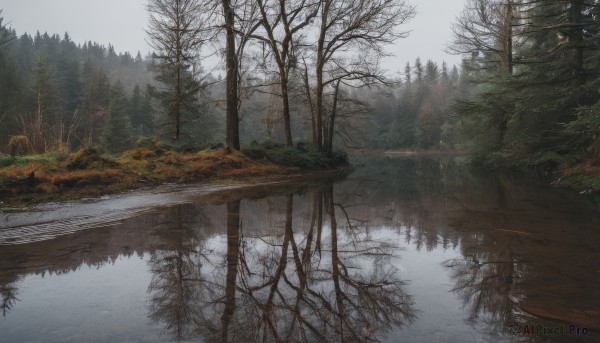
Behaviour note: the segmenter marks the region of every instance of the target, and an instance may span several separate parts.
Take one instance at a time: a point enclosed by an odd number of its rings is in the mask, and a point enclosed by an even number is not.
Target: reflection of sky
[[[407,281],[406,292],[414,297],[415,308],[417,318],[413,324],[399,331],[392,332],[383,342],[421,342],[425,343],[434,342],[477,342],[484,341],[489,337],[476,331],[465,322],[467,316],[462,307],[462,301],[450,292],[455,285],[448,275],[448,270],[441,264],[448,259],[461,258],[460,245],[453,248],[444,249],[440,243],[432,250],[428,252],[426,248],[417,249],[415,245],[405,243],[406,228],[398,230],[389,228],[372,230],[373,239],[395,242],[399,244],[399,258],[393,259],[394,266],[400,271],[400,279]]]
[[[80,342],[137,341],[160,342],[160,328],[153,326],[146,313],[146,291],[152,275],[147,270],[148,255],[141,258],[134,255],[129,258],[121,256],[112,263],[107,263],[99,268],[84,265],[75,271],[64,274],[29,275],[19,283],[20,291],[17,304],[4,318],[0,318],[0,342],[50,342],[57,341]]]

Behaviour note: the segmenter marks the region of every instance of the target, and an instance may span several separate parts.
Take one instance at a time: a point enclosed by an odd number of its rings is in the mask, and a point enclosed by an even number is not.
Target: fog
[[[23,33],[35,34],[36,31],[61,34],[68,33],[73,41],[80,43],[91,40],[105,45],[112,44],[118,52],[128,51],[134,55],[139,51],[145,56],[150,50],[144,29],[147,25],[146,0],[106,0],[101,2],[92,0],[23,0],[19,1],[7,0],[0,0],[0,7],[4,21],[16,30],[19,35]],[[450,64],[459,64],[460,57],[446,54],[443,50],[451,38],[451,24],[464,5],[464,0],[414,0],[410,3],[417,5],[417,16],[402,28],[411,31],[409,38],[399,40],[390,50],[395,56],[385,60],[384,67],[392,73],[402,70],[407,61],[413,62],[418,56],[423,60],[431,59],[439,63],[443,60]]]

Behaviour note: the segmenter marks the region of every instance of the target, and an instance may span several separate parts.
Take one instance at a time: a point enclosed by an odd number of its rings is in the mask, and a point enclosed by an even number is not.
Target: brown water
[[[0,220],[0,342],[161,342],[165,341],[216,342],[544,342],[600,342],[600,252],[600,208],[593,199],[553,189],[533,180],[474,171],[446,158],[376,157],[356,159],[357,170],[345,180],[272,185],[243,189],[227,187],[170,187],[84,201],[39,206],[26,212],[3,210]]]

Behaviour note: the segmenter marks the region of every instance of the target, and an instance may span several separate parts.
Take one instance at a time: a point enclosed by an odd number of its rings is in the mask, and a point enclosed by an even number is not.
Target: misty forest
[[[3,153],[33,154],[75,151],[83,147],[96,147],[113,154],[152,140],[197,149],[221,143],[239,149],[239,140],[243,146],[268,140],[287,145],[303,143],[322,151],[353,148],[477,152],[488,162],[554,170],[597,156],[600,125],[598,118],[598,4],[594,1],[468,1],[453,26],[454,38],[446,49],[463,57],[463,63],[457,67],[421,58],[402,66],[402,74],[390,75],[378,63],[386,54],[385,45],[398,42],[409,33],[402,26],[416,14],[413,6],[403,1],[349,2],[344,4],[303,1],[287,3],[285,7],[267,2],[239,1],[226,8],[203,0],[149,2],[149,41],[154,51],[147,57],[91,42],[74,43],[68,35],[41,33],[17,35],[14,28],[2,26],[1,83],[2,88],[0,143]],[[230,24],[222,17],[225,8],[235,17]],[[236,120],[224,111],[233,104]],[[224,76],[223,63],[233,75]],[[212,62],[222,57],[222,65]]]
[[[428,55],[411,60],[390,51],[414,34],[411,22],[423,15],[416,0],[145,0],[147,52],[118,50],[111,44],[74,40],[71,32],[22,32],[0,5],[0,313],[0,329],[10,341],[75,341],[328,342],[448,342],[460,341],[519,342],[577,342],[598,339],[600,308],[597,246],[600,235],[600,0],[463,0],[450,27],[451,38],[440,50],[461,59],[456,65]]]

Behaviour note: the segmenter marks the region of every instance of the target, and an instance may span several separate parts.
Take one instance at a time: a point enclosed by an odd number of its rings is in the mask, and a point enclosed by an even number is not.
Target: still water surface
[[[0,212],[0,342],[257,342],[598,342],[600,325],[600,206],[590,199],[553,189],[532,180],[475,171],[448,158],[400,158],[368,157],[355,160],[356,170],[344,180],[327,180],[241,189],[191,187],[138,193],[72,203],[46,205],[26,213]]]

